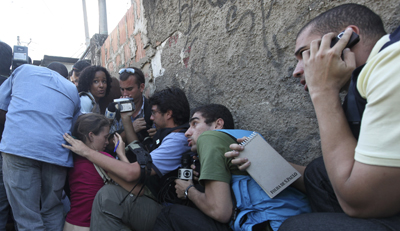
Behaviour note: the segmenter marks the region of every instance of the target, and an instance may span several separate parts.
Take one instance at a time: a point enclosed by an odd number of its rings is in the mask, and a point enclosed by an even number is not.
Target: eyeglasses
[[[152,110],[151,112],[151,116],[152,114],[153,116],[157,113],[160,113],[161,115],[161,111],[156,110]]]
[[[122,74],[123,72],[132,73],[130,74],[135,74],[135,69],[131,68],[123,68],[119,70],[119,74]]]

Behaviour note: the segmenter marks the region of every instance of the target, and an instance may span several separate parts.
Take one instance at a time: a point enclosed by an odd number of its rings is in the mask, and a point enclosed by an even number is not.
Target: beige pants
[[[63,231],[90,231],[90,227],[84,227],[71,224],[67,222],[65,222],[64,226]]]

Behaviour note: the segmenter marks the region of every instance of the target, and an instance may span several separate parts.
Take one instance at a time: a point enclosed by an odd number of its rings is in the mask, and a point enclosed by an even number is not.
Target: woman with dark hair
[[[107,174],[100,167],[96,166],[87,159],[74,154],[74,168],[70,169],[68,175],[70,190],[71,209],[67,215],[65,224],[64,231],[89,231],[92,205],[96,194],[104,184],[110,180]],[[99,155],[105,155],[113,158],[110,154],[103,152],[108,143],[110,125],[108,119],[102,115],[94,113],[89,113],[80,116],[75,123],[72,135],[77,139],[81,141],[90,148],[99,152]],[[120,136],[117,133],[114,137],[114,143],[121,143],[117,146],[121,147],[117,151],[117,154],[121,152],[121,148],[125,146]]]
[[[80,75],[78,87],[78,91],[80,96],[81,102],[81,113],[87,113],[92,112],[100,114],[100,110],[99,103],[100,99],[103,98],[109,94],[111,87],[111,83],[112,79],[108,71],[104,67],[100,66],[89,66],[83,70],[83,71]]]

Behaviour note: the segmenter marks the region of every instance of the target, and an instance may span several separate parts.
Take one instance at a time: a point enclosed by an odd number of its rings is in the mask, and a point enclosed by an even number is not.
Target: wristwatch
[[[193,183],[192,185],[189,185],[186,189],[184,193],[185,195],[185,199],[188,199],[188,190],[192,187],[194,187]]]

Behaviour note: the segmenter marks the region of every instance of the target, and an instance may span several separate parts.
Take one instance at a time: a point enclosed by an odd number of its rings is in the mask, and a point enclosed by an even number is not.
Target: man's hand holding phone
[[[311,97],[315,93],[319,94],[333,93],[335,94],[340,92],[341,88],[349,81],[352,72],[356,67],[355,57],[354,53],[350,51],[350,49],[346,47],[353,32],[351,28],[347,28],[337,43],[331,48],[331,42],[336,37],[333,33],[329,33],[323,36],[322,39],[312,41],[310,45],[310,49],[302,53],[304,64],[305,77]],[[343,60],[341,57],[343,52]]]

